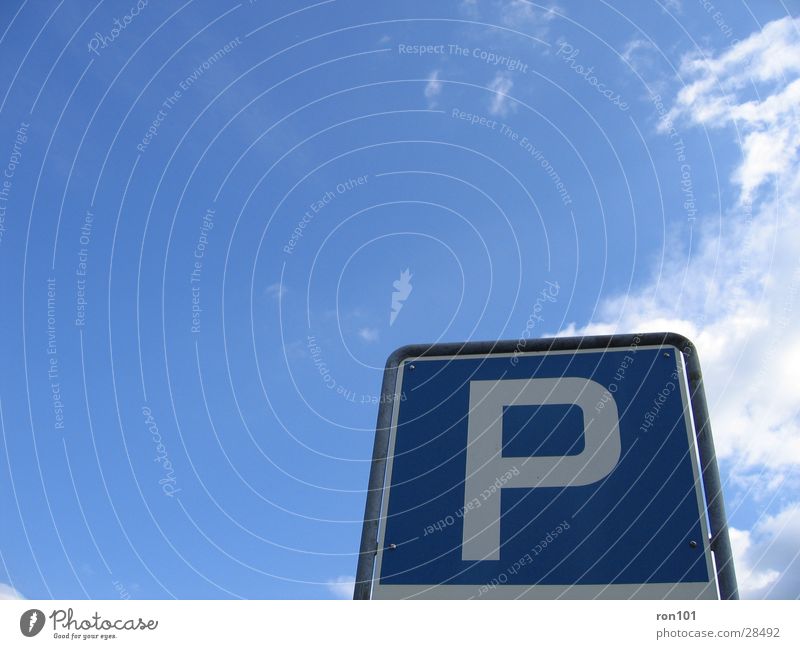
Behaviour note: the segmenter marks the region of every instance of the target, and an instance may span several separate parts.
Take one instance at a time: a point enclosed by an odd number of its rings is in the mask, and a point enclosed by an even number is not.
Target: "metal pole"
[[[682,349],[687,366],[692,412],[695,424],[705,493],[709,516],[711,536],[710,545],[715,558],[720,595],[721,599],[739,599],[738,588],[723,499],[722,489],[712,437],[706,400],[698,355],[694,347],[688,341]]]
[[[406,355],[406,349],[400,348],[389,357],[384,371],[381,397],[376,428],[376,434],[373,451],[362,532],[353,599],[370,599],[375,557],[378,550],[377,546],[378,528],[381,511],[381,504],[388,451],[391,421],[393,412],[397,373],[399,364]]]

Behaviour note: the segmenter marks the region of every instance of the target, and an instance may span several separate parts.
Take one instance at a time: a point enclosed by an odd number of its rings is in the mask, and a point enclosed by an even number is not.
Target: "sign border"
[[[738,599],[738,591],[718,468],[711,431],[701,369],[696,348],[688,338],[676,333],[654,333],[602,335],[535,339],[526,339],[523,345],[517,340],[407,345],[399,348],[390,355],[385,365],[376,429],[353,599],[370,599],[373,585],[391,429],[393,419],[399,404],[396,394],[398,375],[404,361],[414,358],[442,356],[448,357],[541,352],[592,351],[599,352],[632,347],[671,346],[681,353],[688,384],[689,398],[704,490],[705,502],[710,527],[708,540],[716,568],[716,579],[721,599]],[[586,598],[588,593],[583,595],[576,588],[574,598]],[[615,598],[614,589],[608,589],[607,598]],[[559,586],[559,592],[570,590]]]

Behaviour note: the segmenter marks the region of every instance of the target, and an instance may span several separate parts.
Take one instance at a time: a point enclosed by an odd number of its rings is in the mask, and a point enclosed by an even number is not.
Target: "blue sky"
[[[429,2],[121,2],[4,2],[0,11],[0,269],[2,280],[0,403],[2,414],[0,576],[3,594],[33,598],[320,598],[348,596],[355,568],[382,366],[393,348],[413,342],[497,339],[594,332],[677,330],[694,339],[702,356],[743,594],[752,597],[800,596],[798,466],[800,462],[798,305],[800,30],[798,2],[634,2],[537,4],[520,0]],[[392,321],[392,293],[404,294]]]

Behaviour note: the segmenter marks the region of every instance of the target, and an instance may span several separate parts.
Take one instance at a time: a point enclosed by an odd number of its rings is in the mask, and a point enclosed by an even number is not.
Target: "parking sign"
[[[385,372],[356,585],[355,598],[736,598],[736,583],[697,355],[689,340],[673,333],[402,347],[390,357]]]

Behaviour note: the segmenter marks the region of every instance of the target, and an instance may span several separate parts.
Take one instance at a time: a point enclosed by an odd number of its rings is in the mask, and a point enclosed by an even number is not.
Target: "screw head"
[[[388,549],[391,550],[396,550],[397,548],[396,544],[392,543],[388,545]]]
[[[692,540],[690,541],[689,542],[689,546],[694,549],[695,547],[696,549],[698,545],[696,541]]]
[[[670,356],[671,355],[667,352],[664,352],[663,355],[664,357],[669,358]]]
[[[408,368],[409,370],[413,370],[415,369],[415,365],[413,364],[409,364]]]

